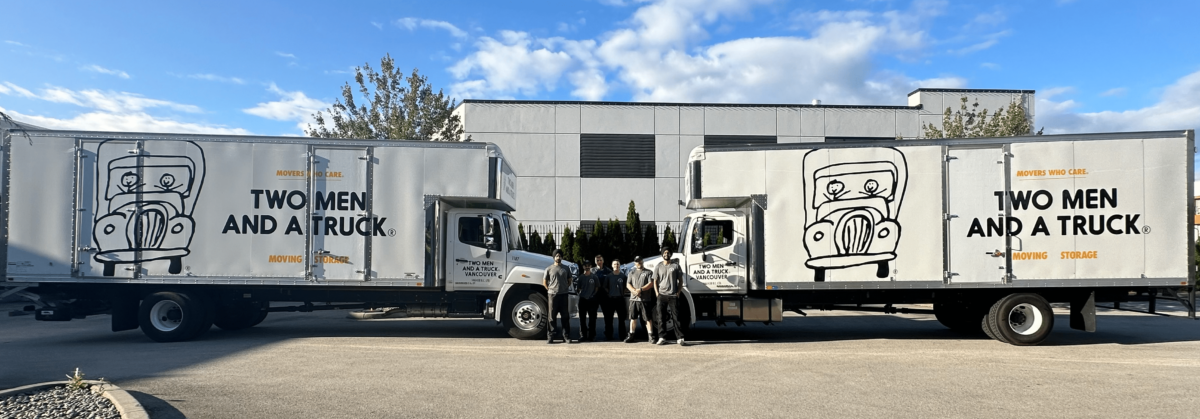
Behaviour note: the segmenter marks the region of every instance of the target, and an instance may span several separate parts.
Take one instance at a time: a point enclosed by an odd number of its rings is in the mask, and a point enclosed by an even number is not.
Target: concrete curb
[[[114,405],[123,419],[149,419],[149,415],[139,402],[132,395],[111,383],[92,380],[84,380],[91,385],[102,385],[104,389],[102,395]],[[31,391],[36,391],[68,384],[68,381],[54,381],[28,385],[0,391],[0,398],[8,397]]]

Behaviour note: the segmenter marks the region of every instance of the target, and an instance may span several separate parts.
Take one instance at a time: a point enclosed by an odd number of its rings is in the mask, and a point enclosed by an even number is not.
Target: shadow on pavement
[[[152,395],[136,391],[126,391],[132,396],[142,405],[151,419],[182,419],[187,417],[169,403]]]

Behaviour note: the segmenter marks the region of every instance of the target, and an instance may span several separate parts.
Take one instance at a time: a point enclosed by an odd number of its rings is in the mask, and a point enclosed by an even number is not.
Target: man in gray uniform
[[[554,343],[556,333],[563,342],[575,343],[575,339],[570,339],[571,333],[568,290],[572,280],[570,269],[561,263],[562,259],[562,250],[555,250],[553,254],[554,264],[546,269],[543,279],[543,286],[547,289],[549,304],[547,322],[547,343]],[[556,318],[561,318],[561,328],[556,328]]]
[[[685,345],[683,333],[677,310],[677,301],[683,286],[683,273],[678,263],[671,258],[672,252],[669,247],[663,246],[661,250],[663,260],[654,270],[655,286],[655,291],[658,301],[657,305],[658,313],[657,324],[655,328],[659,334],[657,344],[662,345],[666,344],[666,323],[670,321],[677,339],[677,343],[681,346]]]
[[[655,339],[653,322],[654,317],[652,313],[655,306],[652,290],[654,286],[653,277],[653,272],[644,268],[642,256],[636,256],[634,260],[635,268],[629,272],[626,287],[630,294],[629,310],[630,318],[629,333],[624,343],[633,343],[633,336],[639,320],[644,321],[650,343],[654,343]]]

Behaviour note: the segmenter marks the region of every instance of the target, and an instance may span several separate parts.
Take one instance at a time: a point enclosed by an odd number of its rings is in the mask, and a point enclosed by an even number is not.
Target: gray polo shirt
[[[544,276],[547,287],[547,292],[550,294],[567,293],[572,280],[570,270],[567,266],[559,264],[553,264],[546,269]]]
[[[669,263],[670,261],[665,260],[656,267],[654,273],[654,277],[657,288],[660,295],[664,295],[673,296],[680,292],[683,284],[683,273],[678,263]]]
[[[628,283],[636,289],[640,289],[653,280],[653,272],[644,268],[642,269],[635,269],[629,272],[628,277]],[[635,294],[631,294],[631,301],[641,301],[641,298]]]

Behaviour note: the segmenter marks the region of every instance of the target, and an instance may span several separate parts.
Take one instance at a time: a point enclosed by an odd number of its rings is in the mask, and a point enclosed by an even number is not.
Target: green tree
[[[522,249],[529,250],[529,242],[522,222],[518,224],[519,241]]]
[[[324,112],[319,111],[313,115],[315,126],[311,125],[304,132],[311,137],[330,138],[460,141],[464,132],[460,116],[452,113],[458,102],[442,93],[440,88],[435,94],[426,76],[421,76],[416,68],[407,77],[396,66],[390,54],[382,58],[378,73],[367,63],[360,67],[355,67],[355,82],[359,96],[356,100],[355,90],[349,82],[343,85],[340,98]],[[470,141],[469,135],[464,141]]]
[[[1001,107],[990,114],[986,108],[980,110],[977,100],[968,107],[968,98],[962,96],[959,111],[952,111],[952,107],[946,107],[941,128],[937,127],[930,123],[923,126],[923,134],[925,138],[969,138],[1021,136],[1033,134],[1033,127],[1032,122],[1026,112],[1024,99],[1012,102],[1007,108]],[[1043,130],[1039,130],[1035,135],[1041,135]]]
[[[596,254],[605,254],[605,256],[610,257],[610,255],[603,253],[607,250],[606,248],[607,238],[605,226],[598,217],[594,226],[592,236],[590,239],[591,248],[587,254],[588,260],[593,260]]]
[[[658,237],[655,226],[650,226],[645,228],[641,243],[643,247],[641,252],[643,257],[648,257],[660,254]]]
[[[531,229],[529,240],[529,246],[528,250],[533,253],[544,254],[546,253],[542,251],[542,240],[539,234],[535,229]]]
[[[622,228],[622,223],[614,219],[609,221],[609,240],[612,256],[610,258],[619,259],[623,264],[631,260],[625,256],[625,235]]]
[[[664,232],[663,236],[662,245],[674,250],[678,249],[678,243],[674,233],[668,225]]]
[[[635,203],[632,199],[629,204],[626,216],[625,228],[624,255],[628,260],[632,261],[632,258],[640,253],[642,249],[641,244],[641,225],[640,216],[636,211]]]
[[[576,242],[575,233],[573,233],[570,227],[566,226],[564,228],[561,240],[561,247],[565,258],[569,260],[574,254],[577,246]]]
[[[552,255],[553,253],[558,247],[552,234],[548,232],[544,237],[543,242],[543,254]],[[564,257],[566,256],[564,253]]]
[[[587,260],[589,260],[592,249],[592,244],[588,234],[584,230],[580,229],[577,232],[575,240],[576,240],[574,252],[572,256],[577,263],[581,263]]]

